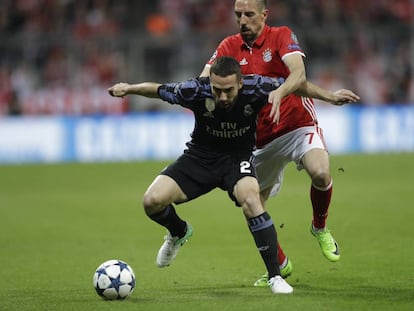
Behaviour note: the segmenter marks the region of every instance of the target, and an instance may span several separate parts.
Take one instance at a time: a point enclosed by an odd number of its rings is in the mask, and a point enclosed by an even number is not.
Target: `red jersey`
[[[259,74],[265,76],[286,78],[289,74],[287,66],[283,63],[282,59],[290,54],[295,53],[305,56],[294,33],[287,26],[277,27],[271,27],[266,24],[261,34],[254,43],[252,47],[248,46],[243,40],[240,34],[238,34],[226,37],[219,45],[207,64],[212,64],[217,57],[224,56],[230,56],[238,60],[241,66],[243,74]],[[261,110],[258,116],[258,123],[256,133],[256,146],[261,147],[280,136],[298,128],[311,125],[315,125],[317,122],[314,104],[312,99],[291,94],[282,99],[280,110],[280,120],[278,124],[274,123],[269,116],[271,108],[270,104],[264,106]]]

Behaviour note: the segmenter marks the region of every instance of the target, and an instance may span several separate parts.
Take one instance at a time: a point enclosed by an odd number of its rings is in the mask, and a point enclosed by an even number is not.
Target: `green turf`
[[[265,271],[240,210],[234,207],[223,191],[216,190],[201,198],[178,207],[179,214],[194,225],[194,236],[181,251],[171,268],[158,269],[155,265],[155,257],[165,231],[144,215],[140,201],[147,186],[167,162],[0,166],[0,310],[267,310],[414,310],[414,250],[413,246],[414,192],[414,154],[397,155],[369,155],[335,156],[331,157],[331,168],[334,181],[334,194],[328,224],[334,236],[340,244],[342,257],[339,263],[330,263],[322,256],[316,241],[309,233],[311,214],[309,199],[309,181],[304,172],[297,173],[293,165],[288,167],[282,191],[278,197],[270,200],[268,208],[277,226],[281,243],[294,265],[293,274],[288,280],[295,290],[293,295],[272,295],[269,289],[252,288],[252,283]],[[134,268],[137,278],[137,286],[132,296],[123,301],[105,301],[99,298],[92,287],[92,278],[95,268],[104,261],[113,258],[125,260]]]

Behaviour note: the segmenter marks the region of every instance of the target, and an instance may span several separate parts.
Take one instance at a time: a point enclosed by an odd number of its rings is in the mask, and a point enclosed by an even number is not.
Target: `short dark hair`
[[[239,81],[242,77],[241,68],[237,60],[232,57],[227,56],[223,56],[218,58],[217,58],[213,64],[212,65],[210,70],[210,74],[213,73],[218,76],[223,77],[224,77],[235,74]]]

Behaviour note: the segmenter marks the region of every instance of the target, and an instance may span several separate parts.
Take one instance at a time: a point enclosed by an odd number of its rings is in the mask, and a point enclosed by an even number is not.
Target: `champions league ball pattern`
[[[135,287],[135,275],[132,269],[126,262],[119,260],[108,260],[100,265],[96,270],[93,279],[93,284],[98,295],[106,299],[111,300],[120,299],[124,299],[130,295],[133,291]]]

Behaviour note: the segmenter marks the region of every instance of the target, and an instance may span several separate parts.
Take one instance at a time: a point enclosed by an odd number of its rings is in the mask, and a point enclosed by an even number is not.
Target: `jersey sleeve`
[[[279,28],[279,33],[276,40],[275,39],[275,43],[277,46],[277,50],[278,48],[280,58],[282,59],[288,55],[293,53],[297,53],[305,57],[305,55],[294,32],[288,27],[287,26],[283,26]]]
[[[208,96],[210,87],[209,88],[208,78],[193,78],[182,82],[178,82],[162,84],[158,89],[158,94],[161,99],[170,103],[182,106],[187,108],[191,108],[192,104],[196,101]]]
[[[286,80],[283,78],[277,78],[267,77],[259,75],[246,75],[243,79],[243,89],[244,95],[257,97],[261,99],[265,103],[267,103],[269,93],[278,88]]]

